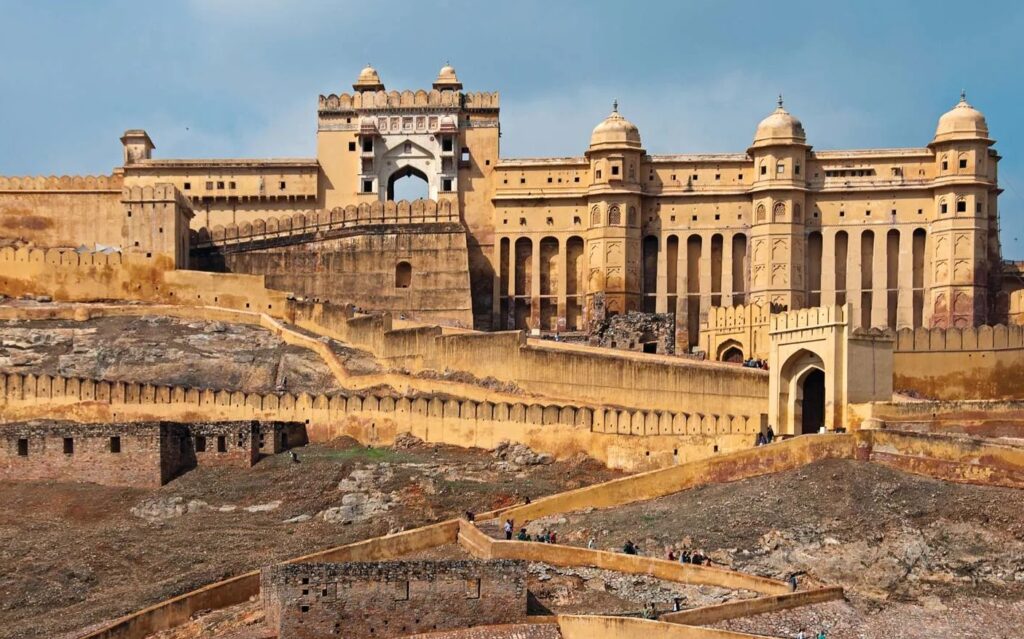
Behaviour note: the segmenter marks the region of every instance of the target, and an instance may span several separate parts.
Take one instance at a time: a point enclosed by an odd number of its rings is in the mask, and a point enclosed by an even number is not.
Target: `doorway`
[[[825,422],[825,376],[823,371],[819,369],[813,369],[805,375],[802,382],[800,434],[810,434],[818,432]]]

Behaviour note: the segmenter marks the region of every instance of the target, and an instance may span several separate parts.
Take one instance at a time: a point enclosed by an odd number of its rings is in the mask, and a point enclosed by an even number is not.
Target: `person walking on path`
[[[513,527],[514,529],[513,523],[511,519],[506,519],[504,526],[504,531],[506,540],[511,540],[513,533]]]

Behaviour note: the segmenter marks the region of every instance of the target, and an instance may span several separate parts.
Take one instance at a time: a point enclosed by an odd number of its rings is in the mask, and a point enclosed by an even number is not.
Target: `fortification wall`
[[[80,424],[69,422],[32,422],[0,425],[0,480],[45,480],[89,482],[103,485],[157,487],[182,469],[186,463],[178,454],[178,440],[187,433],[173,425],[156,423],[118,424]]]
[[[709,625],[722,621],[784,610],[843,599],[844,593],[842,587],[826,587],[815,589],[726,602],[721,604],[664,614],[660,618],[664,622],[689,625]]]
[[[929,397],[945,400],[970,399],[1024,399],[1024,327],[996,325],[957,329],[903,329],[897,332],[894,359],[894,388],[915,390]]]
[[[526,563],[517,561],[404,561],[329,563],[287,563],[263,568],[261,583],[261,596],[268,626],[282,639],[317,639],[338,634],[343,626],[345,636],[355,639],[405,636],[419,632],[467,627],[479,624],[505,624],[525,621],[527,605]]]
[[[649,575],[657,578],[686,584],[714,586],[734,590],[744,590],[767,594],[779,594],[788,592],[789,586],[784,582],[725,569],[688,564],[646,557],[609,552],[564,545],[514,541],[493,540],[469,521],[460,520],[459,543],[475,556],[485,559],[512,559],[544,563],[556,566],[588,566],[628,574]]]
[[[472,325],[472,306],[465,230],[460,225],[421,225],[414,227],[385,227],[346,237],[318,237],[307,242],[275,246],[268,243],[250,250],[221,252],[193,252],[196,267],[208,270],[265,276],[265,284],[273,289],[293,291],[303,296],[325,299],[342,300],[362,308],[399,314],[421,321],[467,327]]]
[[[97,243],[119,247],[123,243],[124,223],[122,207],[120,203],[122,179],[119,175],[106,176],[0,177],[0,237],[27,243],[37,247],[75,247],[84,244],[90,247]]]
[[[648,500],[711,483],[723,483],[789,470],[823,459],[856,459],[887,464],[904,471],[949,481],[1024,488],[1024,448],[1000,445],[983,440],[870,430],[862,430],[848,434],[822,434],[778,440],[770,445],[738,451],[677,466],[650,471],[536,500],[531,503],[476,515],[478,520],[511,518],[518,521],[591,508],[608,508],[634,502]]]
[[[0,374],[0,419],[9,421],[45,418],[63,418],[83,422],[163,420],[189,422],[220,420],[279,420],[305,423],[311,441],[325,441],[345,434],[371,445],[389,445],[399,433],[409,432],[428,442],[492,449],[504,440],[518,441],[562,459],[584,452],[612,467],[632,469],[658,467],[752,446],[759,425],[737,416],[707,415],[522,403],[495,402],[410,395],[378,395],[367,391],[333,396],[257,394],[25,374]]]
[[[516,385],[524,391],[577,401],[627,406],[644,406],[659,410],[713,413],[726,404],[732,413],[758,424],[767,407],[768,375],[762,371],[729,366],[682,361],[674,358],[602,352],[591,348],[527,342],[522,332],[440,334],[418,329],[414,331],[392,331],[384,335],[380,357],[395,366],[414,370],[457,370],[469,372],[478,378],[491,378]]]
[[[649,620],[625,617],[559,615],[557,621],[563,639],[620,639],[624,637],[642,637],[646,639],[770,639],[757,635],[707,628],[665,623]]]
[[[374,229],[390,226],[412,226],[443,223],[461,226],[461,222],[450,201],[420,200],[410,201],[406,200],[355,204],[331,209],[312,210],[256,219],[236,224],[216,225],[211,228],[201,227],[192,232],[193,247],[202,249],[213,246],[224,247],[241,247],[254,242],[279,241],[288,238],[304,239],[344,229],[357,230],[367,228]]]

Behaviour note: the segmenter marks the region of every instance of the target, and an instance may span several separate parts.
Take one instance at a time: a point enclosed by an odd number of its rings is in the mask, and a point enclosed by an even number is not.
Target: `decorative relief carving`
[[[764,204],[758,204],[756,209],[756,213],[755,222],[764,222],[766,217],[766,210]]]
[[[788,283],[787,265],[783,264],[774,264],[772,267],[772,286],[786,286]]]
[[[772,241],[772,261],[775,262],[788,261],[788,251],[789,245],[787,240],[783,239],[777,239]]]

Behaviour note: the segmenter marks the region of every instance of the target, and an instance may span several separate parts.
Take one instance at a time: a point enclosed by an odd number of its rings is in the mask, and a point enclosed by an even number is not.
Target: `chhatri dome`
[[[609,148],[624,148],[641,149],[641,140],[638,128],[619,113],[617,101],[614,101],[612,113],[594,128],[592,134],[590,142],[590,150],[597,150]]]
[[[759,123],[756,130],[752,147],[766,146],[776,144],[806,144],[806,135],[800,120],[790,114],[783,106],[783,100],[780,93],[778,100],[778,106],[771,114]]]
[[[357,80],[352,87],[357,91],[374,91],[383,90],[384,86],[380,78],[378,72],[369,64],[360,72]]]
[[[939,119],[933,143],[967,139],[988,139],[989,133],[986,120],[981,112],[977,110],[967,102],[965,92],[961,92],[960,101],[954,108],[942,115]]]
[[[438,90],[446,89],[457,90],[462,90],[462,84],[457,77],[455,69],[447,63],[442,67],[432,87]]]

